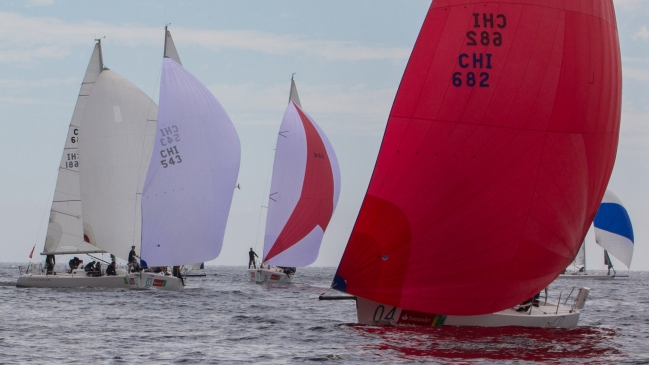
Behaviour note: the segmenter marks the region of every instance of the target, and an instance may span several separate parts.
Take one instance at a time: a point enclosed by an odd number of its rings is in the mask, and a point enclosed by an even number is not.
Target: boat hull
[[[48,275],[39,273],[35,274],[28,273],[20,276],[16,283],[16,287],[60,288],[96,287],[103,288],[129,288],[125,270],[118,270],[118,276],[108,276],[104,275],[99,277],[88,276],[86,272],[82,270],[75,270],[71,273],[60,273]]]
[[[358,297],[357,304],[358,323],[368,325],[405,325],[428,326],[466,326],[489,327],[519,326],[524,327],[557,328],[573,328],[577,326],[580,314],[578,309],[567,306],[548,303],[540,305],[527,312],[519,312],[513,309],[508,309],[492,314],[469,316],[438,315],[407,310],[397,307],[383,304]]]
[[[603,280],[608,280],[618,278],[626,278],[629,276],[625,275],[598,275],[578,274],[562,274],[558,276],[558,279],[580,279]]]
[[[249,276],[251,281],[258,283],[278,283],[287,284],[292,283],[293,277],[296,275],[288,275],[279,269],[273,267],[266,269],[248,269]]]
[[[140,273],[132,273],[128,274],[127,278],[130,289],[152,289],[168,291],[183,291],[185,286],[184,281],[179,278],[158,273],[146,272],[142,272]]]

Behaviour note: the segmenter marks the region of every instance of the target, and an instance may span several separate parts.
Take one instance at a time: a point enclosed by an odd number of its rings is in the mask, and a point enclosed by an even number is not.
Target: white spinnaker
[[[47,234],[44,247],[43,254],[59,254],[90,253],[103,252],[103,250],[84,241],[79,173],[79,157],[78,146],[83,113],[88,99],[94,84],[102,71],[103,67],[100,42],[96,42],[95,46],[83,80],[69,127],[59,168],[58,176],[51,208]]]
[[[140,206],[140,195],[151,152],[155,133],[157,106],[142,90],[112,71],[104,70],[97,80],[84,112],[84,121],[81,126],[82,137],[78,150],[83,157],[80,172],[84,232],[90,242],[122,259],[126,260],[131,246],[139,247],[141,231]]]
[[[307,142],[304,127],[296,108],[295,99],[299,102],[295,86],[292,79],[291,86],[290,101],[281,124],[276,147],[267,216],[266,229],[264,244],[264,258],[266,257],[283,229],[300,199],[305,176],[307,152]],[[324,233],[324,227],[316,226],[305,237],[289,248],[266,261],[270,264],[281,266],[296,267],[306,266],[316,261]],[[333,205],[335,210],[340,192],[340,173],[337,159],[334,151],[326,136],[312,118],[303,111],[317,131],[325,146],[332,170],[334,181],[334,200]]]
[[[209,90],[197,79],[171,58],[164,58],[163,62],[160,92],[160,105],[155,144],[143,192],[142,210],[143,216],[142,259],[150,266],[166,266],[184,265],[213,260],[220,252],[240,164],[240,142],[233,124],[225,111]]]

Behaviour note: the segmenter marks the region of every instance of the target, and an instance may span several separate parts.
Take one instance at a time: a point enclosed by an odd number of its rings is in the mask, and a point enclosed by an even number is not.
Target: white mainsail
[[[165,53],[163,61],[159,105],[158,124],[154,148],[143,191],[142,212],[142,259],[150,266],[171,266],[192,264],[215,259],[220,252],[240,164],[240,142],[233,124],[225,111],[209,90],[172,57],[178,58],[177,52],[171,55]],[[165,29],[167,52],[173,44],[170,33]]]
[[[96,80],[92,94],[87,103],[81,126],[82,138],[79,145],[79,150],[84,159],[79,171],[81,183],[81,195],[83,214],[84,233],[89,242],[126,261],[131,246],[140,246],[141,228],[140,196],[155,134],[157,106],[143,91],[111,70],[105,69]]]
[[[337,203],[340,192],[340,171],[334,150],[326,136],[313,119],[302,110],[295,83],[291,79],[291,88],[288,105],[282,121],[277,139],[268,209],[264,243],[264,261],[273,265],[291,267],[307,266],[316,260],[323,237]]]
[[[104,252],[103,250],[89,243],[84,241],[79,173],[79,165],[80,161],[78,149],[83,113],[94,84],[103,69],[103,64],[100,41],[98,40],[95,46],[82,83],[70,124],[59,169],[51,210],[43,254],[71,254]]]

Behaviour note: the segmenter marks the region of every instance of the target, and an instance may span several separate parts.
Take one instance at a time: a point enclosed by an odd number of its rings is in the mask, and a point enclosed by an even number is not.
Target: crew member
[[[54,274],[54,270],[53,272],[56,263],[55,256],[56,255],[47,255],[46,258],[46,272],[48,275],[53,274]]]
[[[132,246],[132,248],[128,256],[128,265],[130,269],[129,272],[134,272],[139,270],[139,265],[137,259],[139,259],[135,251],[135,246]]]
[[[251,265],[256,269],[255,257],[259,258],[258,257],[257,254],[254,252],[252,248],[250,248],[249,255],[249,270]]]
[[[116,270],[116,265],[115,261],[112,261],[109,265],[106,270],[106,275],[109,276],[115,276],[117,275]]]

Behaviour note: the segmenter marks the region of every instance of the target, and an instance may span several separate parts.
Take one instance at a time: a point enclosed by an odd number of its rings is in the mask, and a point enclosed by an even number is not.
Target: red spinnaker
[[[300,107],[294,105],[298,113],[305,132],[307,144],[307,153],[305,175],[300,198],[290,217],[264,260],[269,260],[297,243],[310,233],[316,226],[320,226],[324,232],[333,214],[334,206],[334,180],[333,171],[325,145],[320,135]]]
[[[574,258],[603,197],[615,161],[621,110],[621,63],[613,0],[482,0],[435,0],[429,9],[395,99],[370,185],[332,287],[374,301],[418,311],[450,315],[474,315],[492,313],[520,303],[549,285]]]

